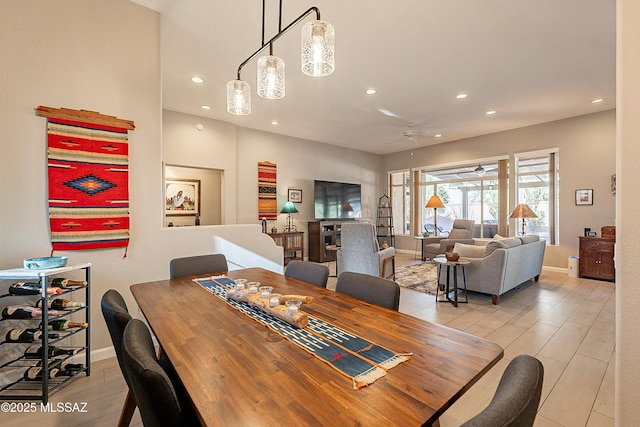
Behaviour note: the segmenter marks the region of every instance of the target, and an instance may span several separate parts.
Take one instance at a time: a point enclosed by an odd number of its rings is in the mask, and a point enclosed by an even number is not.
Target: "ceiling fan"
[[[402,141],[406,139],[411,143],[413,143],[422,138],[428,136],[428,133],[422,130],[415,129],[415,124],[411,122],[407,124],[407,129],[403,130],[401,136],[403,137],[390,142],[391,143]]]

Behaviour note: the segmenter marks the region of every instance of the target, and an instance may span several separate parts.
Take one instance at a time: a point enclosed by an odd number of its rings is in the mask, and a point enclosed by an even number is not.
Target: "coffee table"
[[[444,292],[445,300],[439,300],[439,291],[440,285],[438,280],[438,285],[436,288],[436,302],[450,302],[454,307],[458,307],[458,303],[468,303],[467,287],[465,270],[465,266],[471,264],[468,259],[461,258],[457,261],[449,261],[443,257],[437,257],[432,260],[438,265],[438,279],[440,276],[440,271],[442,267],[446,267],[447,271],[446,276],[445,288]],[[462,301],[458,301],[458,267],[460,267],[462,275],[464,288],[464,295],[465,299]],[[451,289],[451,273],[453,276],[453,289]],[[452,300],[450,294],[452,291],[454,295]]]

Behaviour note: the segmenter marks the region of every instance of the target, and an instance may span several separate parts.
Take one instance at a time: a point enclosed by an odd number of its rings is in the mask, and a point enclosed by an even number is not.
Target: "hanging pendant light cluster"
[[[259,96],[268,99],[282,99],[285,95],[285,62],[280,58],[273,55],[273,43],[286,32],[313,12],[316,12],[316,20],[306,23],[302,29],[301,54],[301,69],[304,74],[313,77],[324,77],[333,73],[335,66],[334,41],[334,30],[332,25],[320,19],[320,10],[316,7],[311,7],[283,29],[281,24],[282,16],[282,0],[280,0],[279,21],[279,31],[275,36],[265,43],[264,39],[265,19],[265,0],[263,0],[262,45],[238,67],[236,80],[232,80],[227,83],[227,112],[236,115],[247,115],[251,113],[251,100],[250,85],[241,79],[241,69],[264,49],[269,45],[269,54],[259,58],[257,64],[257,92]]]

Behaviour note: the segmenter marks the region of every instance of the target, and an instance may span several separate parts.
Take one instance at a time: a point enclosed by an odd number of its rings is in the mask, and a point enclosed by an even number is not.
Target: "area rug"
[[[409,265],[397,267],[395,270],[395,280],[401,287],[421,292],[435,294],[437,285],[437,267],[435,264],[422,262],[417,262]]]

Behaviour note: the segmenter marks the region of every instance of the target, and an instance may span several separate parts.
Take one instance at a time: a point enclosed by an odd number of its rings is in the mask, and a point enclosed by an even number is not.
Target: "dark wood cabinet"
[[[579,277],[591,278],[611,281],[615,281],[614,247],[615,243],[615,238],[580,237],[579,266]]]
[[[299,232],[289,232],[267,233],[275,241],[276,245],[283,247],[284,257],[284,262],[285,266],[290,260],[304,260],[304,232]],[[298,251],[301,254],[298,256]]]
[[[341,222],[327,221],[308,221],[309,260],[315,262],[325,262],[334,261],[336,256],[336,250],[327,250],[327,246],[340,246],[341,226]]]

